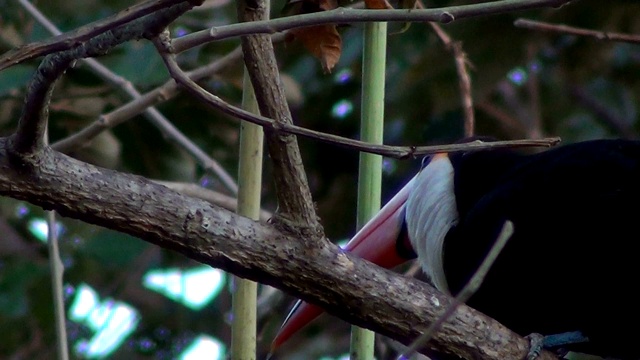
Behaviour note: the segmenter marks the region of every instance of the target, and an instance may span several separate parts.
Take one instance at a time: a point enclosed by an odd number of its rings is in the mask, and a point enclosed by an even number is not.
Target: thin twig
[[[190,2],[183,0],[150,0],[143,3],[132,6],[109,17],[86,25],[77,29],[44,41],[28,44],[7,52],[0,57],[0,70],[27,60],[57,52],[71,49],[96,36],[119,26],[138,19],[159,10],[170,7],[177,4]],[[200,1],[193,0],[194,5],[199,5]]]
[[[472,94],[471,79],[467,70],[467,57],[462,47],[462,42],[456,40],[452,45],[452,50],[454,54],[456,69],[458,74],[464,118],[464,130],[465,136],[470,137],[475,134],[475,120]]]
[[[453,41],[449,35],[445,32],[439,24],[431,22],[429,24],[448,50],[452,52],[454,56],[456,68],[458,75],[462,108],[464,116],[464,131],[465,137],[472,137],[475,133],[475,118],[472,94],[471,79],[468,73],[468,58],[462,47],[461,41]],[[417,2],[419,6],[424,6],[421,2]]]
[[[513,0],[511,1],[497,1],[458,6],[428,9],[378,10],[343,8],[268,20],[240,23],[214,27],[187,35],[173,41],[172,45],[176,54],[203,44],[228,38],[254,34],[269,34],[292,29],[317,25],[380,21],[419,22],[434,22],[447,23],[460,19],[545,7],[558,7],[572,0]]]
[[[29,155],[44,147],[44,135],[48,118],[48,103],[55,82],[76,59],[99,56],[104,54],[117,45],[130,40],[150,36],[166,26],[192,7],[188,2],[183,3],[166,8],[145,16],[125,26],[120,26],[94,37],[89,40],[70,49],[49,55],[42,61],[28,88],[25,102],[16,133],[11,137],[12,150],[15,154]]]
[[[176,96],[182,89],[172,78],[164,84],[147,93],[124,104],[108,113],[100,115],[98,119],[86,127],[79,131],[53,143],[51,147],[58,151],[67,153],[75,150],[87,144],[102,132],[121,124],[128,120],[145,111],[148,107],[159,104]],[[211,63],[186,73],[192,80],[197,81],[216,73],[235,63],[240,60],[242,55],[240,47],[238,47],[221,58]]]
[[[63,282],[64,266],[61,260],[59,252],[56,219],[56,215],[55,211],[47,211],[47,218],[48,232],[47,239],[53,296],[54,314],[55,318],[57,359],[62,360],[69,360],[68,352],[65,311],[65,306],[63,296]]]
[[[81,130],[55,142],[51,145],[55,150],[67,153],[84,146],[105,130],[115,127],[143,112],[148,107],[170,100],[180,93],[183,89],[177,84],[175,80],[171,79],[164,84],[127,103],[122,105],[108,113],[100,115],[99,118]],[[187,72],[186,75],[194,81],[198,81],[226,69],[228,66],[236,65],[238,61],[242,59],[242,52],[239,46],[233,50],[217,60],[208,64]],[[282,34],[276,34],[271,37],[274,44],[284,41],[286,35]],[[206,169],[209,168],[208,162],[203,157],[201,165]]]
[[[529,120],[527,138],[539,138],[543,136],[541,106],[540,101],[539,74],[539,70],[535,68],[536,64],[535,56],[537,52],[534,45],[529,44],[527,51],[528,51],[528,70],[527,89],[529,93]]]
[[[235,181],[217,161],[209,156],[179,130],[163,115],[154,106],[145,106],[144,112],[150,122],[162,132],[164,136],[173,141],[181,148],[191,155],[202,165],[205,170],[210,171],[218,177],[228,190],[235,194],[237,193],[237,185]],[[137,91],[131,82],[115,73],[94,59],[90,58],[80,60],[105,81],[120,89],[135,100],[143,98],[141,94]],[[87,142],[89,138],[93,138],[107,128],[104,124],[110,121],[103,116],[96,122],[81,131],[80,136],[68,138],[53,144],[54,149],[61,151],[69,150],[69,145]],[[19,0],[20,4],[41,24],[50,32],[55,35],[60,35],[61,31],[43,14],[27,0]],[[134,117],[131,114],[128,118]],[[98,126],[91,126],[98,123]]]
[[[69,360],[64,298],[63,293],[64,271],[64,265],[60,256],[58,230],[55,211],[46,211],[47,231],[47,244],[49,259],[48,257],[51,276],[52,292],[54,313],[54,317],[56,340],[56,353],[59,360]],[[48,131],[45,125],[44,145],[48,145],[49,139]]]
[[[600,40],[615,41],[636,44],[640,44],[640,35],[627,34],[598,31],[558,24],[554,24],[520,18],[514,22],[514,26],[531,30],[565,34],[592,37]]]
[[[273,120],[260,115],[256,115],[229,104],[204,89],[187,77],[177,64],[173,55],[164,53],[162,56],[171,75],[177,82],[184,86],[188,92],[208,105],[238,119],[249,121],[276,131],[302,136],[351,149],[399,159],[414,158],[424,155],[445,152],[473,151],[478,150],[511,147],[549,147],[560,143],[560,138],[556,137],[533,140],[522,140],[491,142],[474,141],[469,143],[431,146],[394,146],[373,144],[315,131],[294,125],[277,123]]]
[[[408,359],[429,341],[445,321],[454,313],[458,306],[465,303],[479,288],[490,269],[507,242],[513,234],[514,229],[512,221],[507,220],[504,224],[496,240],[487,255],[471,278],[468,282],[445,310],[443,314],[425,330],[425,332],[408,347],[402,354],[398,356],[398,360]]]

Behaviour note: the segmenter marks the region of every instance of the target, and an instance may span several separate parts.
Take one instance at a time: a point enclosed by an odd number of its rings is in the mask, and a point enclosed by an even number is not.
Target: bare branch
[[[179,130],[161,113],[155,107],[147,105],[142,109],[152,124],[162,132],[164,136],[173,141],[181,148],[191,155],[202,165],[204,169],[215,174],[230,192],[237,195],[238,187],[235,181],[217,161],[209,156]],[[135,100],[143,97],[128,80],[116,74],[93,58],[79,60],[85,64],[101,78],[124,92]],[[60,30],[50,21],[33,5],[26,0],[19,0],[31,15],[49,31],[56,35],[61,34]],[[90,126],[79,133],[81,136],[72,137],[76,142],[86,142],[88,137],[93,138],[109,126],[103,126],[110,120],[105,120],[109,114],[103,116],[96,122],[99,126]],[[67,148],[74,142],[67,140],[54,143],[54,150],[57,146],[59,151],[64,151],[65,145]],[[236,51],[238,58],[240,52]],[[219,65],[221,63],[217,62],[213,64]],[[125,120],[134,116],[130,115]],[[89,131],[83,132],[88,129],[94,129]],[[175,85],[174,81],[170,82]]]
[[[49,110],[48,105],[56,82],[59,78],[73,62],[73,57],[67,53],[48,55],[40,64],[29,85],[26,96],[22,112],[16,132],[12,137],[10,141],[13,143],[12,148],[18,156],[30,156],[34,153],[42,150],[45,146],[45,140]]]
[[[16,155],[29,156],[44,147],[44,135],[47,127],[48,109],[48,103],[54,83],[71,64],[75,59],[98,56],[104,54],[117,45],[130,40],[152,35],[158,32],[180,15],[192,8],[192,4],[184,2],[145,16],[129,24],[121,26],[96,36],[85,42],[71,49],[47,56],[40,65],[29,86],[17,131],[11,139],[13,143],[11,149]]]
[[[462,43],[458,41],[453,41],[449,35],[443,30],[441,26],[435,23],[429,23],[429,24],[448,50],[452,52],[454,56],[456,69],[458,74],[458,81],[460,89],[461,102],[463,109],[464,119],[464,131],[465,137],[472,137],[475,133],[475,117],[474,113],[471,80],[467,70],[468,60],[467,56],[462,47]],[[419,1],[419,6],[424,6]]]
[[[86,25],[78,29],[50,39],[41,42],[31,43],[7,52],[0,57],[0,70],[27,60],[61,51],[69,50],[80,45],[84,42],[94,37],[107,31],[150,14],[161,9],[169,8],[177,4],[185,3],[190,8],[196,5],[200,5],[203,1],[197,0],[186,1],[184,0],[152,0],[132,6],[110,17]]]
[[[423,22],[434,22],[447,23],[460,19],[511,12],[544,7],[558,7],[570,2],[572,0],[513,0],[511,1],[495,1],[476,4],[429,9],[379,10],[344,8],[338,8],[333,10],[293,16],[269,20],[256,21],[215,27],[190,34],[173,41],[173,50],[178,53],[203,44],[228,38],[254,34],[273,34],[277,32],[303,27],[318,25],[338,23],[351,23],[376,21]]]
[[[564,25],[554,24],[520,18],[514,22],[514,26],[531,30],[555,33],[592,37],[601,40],[624,42],[635,44],[640,44],[640,35],[637,35],[597,31],[575,27]]]
[[[180,87],[172,78],[163,85],[119,107],[108,113],[102,115],[95,121],[80,131],[53,143],[52,146],[55,150],[66,153],[73,151],[81,147],[86,145],[90,142],[103,131],[114,127],[121,124],[137,115],[143,113],[148,107],[159,104],[176,96],[181,91]],[[218,60],[194,70],[186,73],[187,76],[194,81],[200,80],[224,69],[241,59],[241,49],[238,47],[223,57]],[[202,161],[206,168],[206,162]],[[198,158],[194,153],[194,157]]]
[[[141,177],[92,166],[46,148],[31,159],[33,171],[26,173],[8,159],[9,145],[6,138],[0,138],[0,195],[21,199],[73,218],[126,233],[162,247],[179,252],[193,259],[249,279],[274,286],[304,300],[326,308],[329,312],[355,324],[369,328],[406,344],[419,335],[419,329],[425,329],[452,300],[426,284],[382,269],[345,252],[325,240],[312,249],[304,245],[297,232],[290,232],[245,218],[201,200],[185,196]],[[527,352],[528,342],[489,318],[461,304],[445,328],[435,335],[431,345],[434,349],[467,358],[486,359],[521,359]]]
[[[486,143],[478,142],[459,144],[428,146],[394,146],[373,144],[315,131],[294,125],[286,124],[278,124],[273,120],[263,116],[251,113],[227,103],[218,97],[208,92],[186,76],[176,63],[173,55],[164,53],[163,58],[172,77],[185,88],[188,92],[208,105],[236,118],[258,124],[269,129],[302,136],[351,149],[399,159],[414,158],[424,155],[445,152],[470,151],[506,147],[550,147],[559,143],[560,139],[556,137],[533,140],[523,140],[490,142]]]
[[[277,220],[284,221],[286,225],[295,227],[310,237],[311,242],[324,238],[324,232],[318,220],[303,164],[300,151],[296,137],[289,134],[270,131],[268,127],[265,132],[266,143],[274,168],[274,180],[278,201]],[[241,38],[245,65],[254,90],[261,114],[269,118],[274,119],[277,126],[293,124],[292,116],[289,108],[281,81],[273,46],[269,35],[252,35]],[[264,0],[237,1],[238,17],[241,22],[253,22],[268,19],[268,6]]]
[[[528,56],[528,71],[527,88],[529,95],[529,114],[528,129],[526,137],[529,138],[539,138],[543,137],[542,114],[540,97],[539,70],[535,68],[536,64],[536,50],[534,44],[529,44],[527,48]]]

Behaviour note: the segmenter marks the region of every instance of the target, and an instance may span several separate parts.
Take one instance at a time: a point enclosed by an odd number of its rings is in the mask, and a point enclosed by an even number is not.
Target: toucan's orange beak
[[[407,239],[399,239],[403,225],[405,204],[409,195],[413,188],[414,180],[412,179],[375,215],[348,243],[344,248],[345,250],[385,268],[391,268],[408,261],[407,257],[403,257],[398,253],[397,246],[398,241],[403,241]],[[283,324],[272,344],[272,353],[293,335],[323,312],[320,307],[303,302],[298,300]]]

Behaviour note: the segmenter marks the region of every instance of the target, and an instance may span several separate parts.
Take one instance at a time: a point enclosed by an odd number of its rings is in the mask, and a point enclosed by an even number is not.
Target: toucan
[[[594,140],[561,146],[534,154],[508,149],[436,154],[425,161],[419,173],[400,190],[348,243],[346,250],[383,267],[390,268],[408,261],[414,253],[430,281],[443,293],[456,295],[474,273],[494,243],[506,220],[512,221],[514,231],[478,289],[468,301],[468,305],[493,318],[523,336],[534,334],[548,335],[578,332],[586,340],[565,346],[568,350],[620,359],[640,359],[640,142],[628,140]],[[323,311],[311,304],[298,302],[284,323],[272,345],[276,348]]]

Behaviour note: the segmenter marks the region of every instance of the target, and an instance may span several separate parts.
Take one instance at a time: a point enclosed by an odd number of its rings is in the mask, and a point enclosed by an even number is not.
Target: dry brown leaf
[[[342,42],[341,38],[337,30],[335,25],[319,25],[292,30],[291,32],[305,47],[309,52],[319,59],[325,73],[330,73],[339,60],[341,54]]]
[[[291,30],[289,33],[299,40],[308,51],[320,60],[324,73],[330,73],[339,60],[341,53],[342,41],[337,29],[336,25],[328,24],[308,27]],[[284,10],[289,16],[293,15],[311,13],[335,9],[338,5],[337,0],[292,0],[287,2]]]
[[[332,10],[337,8],[338,6],[338,1],[336,0],[320,0],[319,3],[319,7],[324,10]]]

